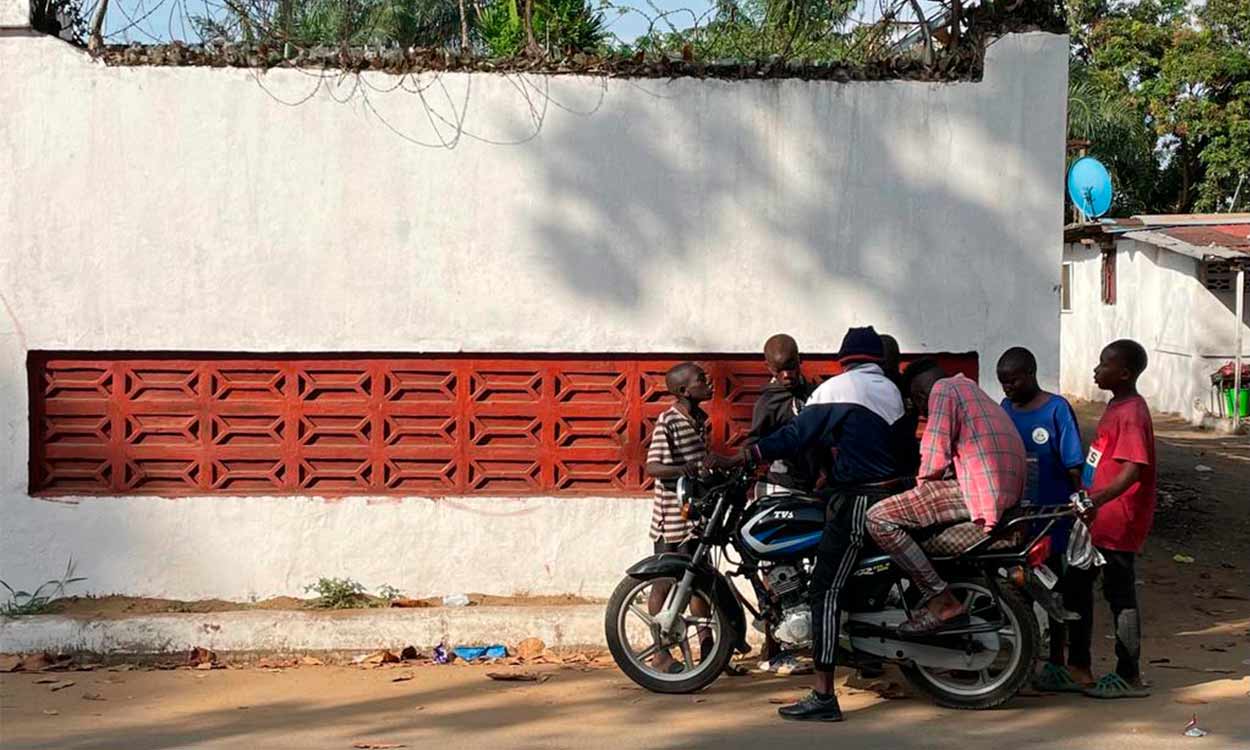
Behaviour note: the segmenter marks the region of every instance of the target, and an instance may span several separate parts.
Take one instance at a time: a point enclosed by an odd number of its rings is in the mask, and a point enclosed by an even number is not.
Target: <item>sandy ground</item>
[[[351,747],[357,742],[396,743],[412,748],[705,748],[810,747],[816,742],[849,743],[848,747],[905,750],[913,748],[1175,748],[1193,742],[1197,748],[1250,748],[1250,677],[1183,670],[1153,671],[1154,695],[1147,699],[1103,703],[1076,696],[1019,697],[1007,708],[990,712],[960,712],[941,709],[921,699],[884,700],[873,693],[844,689],[841,701],[849,719],[843,725],[797,725],[776,719],[770,699],[793,698],[806,689],[802,678],[725,677],[698,696],[658,696],[637,689],[613,669],[582,670],[547,668],[553,678],[544,683],[496,683],[485,676],[490,667],[427,667],[413,668],[310,667],[276,672],[256,670],[73,673],[59,676],[77,684],[54,693],[35,682],[39,675],[17,674],[0,677],[0,741],[6,749],[160,750],[178,748],[262,748],[266,750]],[[1186,664],[1198,671],[1202,664],[1236,665],[1250,654],[1244,634],[1250,620],[1239,621],[1241,647],[1219,658],[1186,658]],[[1199,740],[1182,737],[1181,730],[1194,712],[1210,735]],[[1191,636],[1194,643],[1233,638],[1225,635]],[[394,677],[409,674],[410,680],[392,683]]]
[[[928,748],[1204,748],[1250,749],[1250,440],[1193,431],[1177,420],[1156,418],[1161,475],[1161,501],[1157,527],[1140,564],[1146,674],[1154,688],[1148,699],[1102,702],[1076,696],[1022,695],[1003,709],[987,712],[959,712],[937,708],[922,698],[884,699],[875,693],[842,687],[845,724],[817,726],[779,722],[772,700],[797,697],[806,689],[805,678],[725,677],[697,696],[656,696],[637,689],[614,669],[532,668],[552,675],[543,683],[495,682],[485,674],[517,667],[439,666],[366,668],[342,667],[61,673],[51,677],[76,683],[55,693],[40,674],[0,674],[0,747],[9,748],[156,750],[179,748],[350,748],[356,743],[400,744],[410,748],[702,748],[811,747],[817,743],[897,750]],[[1097,611],[1095,652],[1101,672],[1109,669],[1112,648],[1105,610]],[[1181,736],[1186,723],[1194,713],[1209,735],[1198,740]],[[1100,406],[1078,405],[1087,441]],[[1194,557],[1193,564],[1173,561],[1176,553]]]

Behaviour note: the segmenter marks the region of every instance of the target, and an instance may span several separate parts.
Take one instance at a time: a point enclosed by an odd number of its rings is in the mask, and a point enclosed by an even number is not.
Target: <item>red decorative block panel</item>
[[[74,355],[32,353],[29,364],[32,424],[30,483],[33,494],[142,495],[308,495],[399,494],[422,495],[610,495],[643,493],[649,485],[642,468],[654,419],[672,402],[664,389],[664,371],[686,357],[597,355],[332,357],[300,355],[243,358],[217,355]],[[769,377],[758,356],[702,355],[690,357],[708,370],[716,396],[707,404],[714,450],[739,445],[749,426],[752,407]],[[829,356],[807,356],[803,364],[808,375],[825,378],[840,369]],[[948,369],[977,376],[976,355],[939,356]]]

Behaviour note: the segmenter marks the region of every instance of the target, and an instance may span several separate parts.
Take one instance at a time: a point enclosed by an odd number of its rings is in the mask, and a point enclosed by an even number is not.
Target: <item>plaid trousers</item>
[[[937,480],[925,482],[912,489],[882,501],[868,510],[866,521],[867,530],[877,545],[897,563],[910,577],[927,599],[943,592],[947,586],[934,568],[924,551],[911,535],[911,531],[938,525],[972,520],[956,480]]]

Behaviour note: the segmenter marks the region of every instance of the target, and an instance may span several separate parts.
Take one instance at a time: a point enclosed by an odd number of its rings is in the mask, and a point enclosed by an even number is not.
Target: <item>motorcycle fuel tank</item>
[[[814,553],[822,534],[825,521],[825,505],[818,500],[794,495],[778,495],[763,498],[752,505],[747,511],[748,519],[741,525],[740,532],[743,544],[756,558],[767,560],[782,560],[805,556]]]

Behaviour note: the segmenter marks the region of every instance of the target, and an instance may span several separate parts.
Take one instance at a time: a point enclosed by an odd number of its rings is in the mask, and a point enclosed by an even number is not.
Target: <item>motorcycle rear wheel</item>
[[[1039,632],[1032,605],[1019,591],[1009,586],[1001,586],[998,591],[997,608],[1005,624],[999,633],[1001,654],[1004,645],[1010,644],[1012,653],[1000,657],[1003,661],[1001,669],[994,675],[989,668],[976,673],[953,670],[933,670],[911,663],[900,668],[908,682],[942,706],[955,709],[978,710],[994,708],[1012,699],[1031,677],[1039,646]],[[982,581],[962,580],[949,582],[950,588],[961,601],[980,609],[979,615],[987,619],[992,613],[986,610],[986,602],[993,602],[993,595]]]
[[[609,649],[618,667],[636,684],[653,692],[671,694],[691,693],[705,688],[718,678],[732,658],[734,645],[739,638],[726,614],[719,605],[711,590],[696,585],[691,597],[699,597],[708,603],[710,612],[706,618],[694,615],[689,604],[681,614],[686,621],[684,648],[679,641],[661,645],[656,640],[647,606],[649,591],[658,583],[675,587],[677,581],[672,578],[640,578],[628,576],[618,584],[609,601],[605,614],[605,634]],[[660,671],[651,663],[659,650],[678,655],[674,661],[683,663],[684,670],[676,675]],[[708,652],[694,659],[694,646],[698,645],[700,627],[711,633],[713,640]]]

